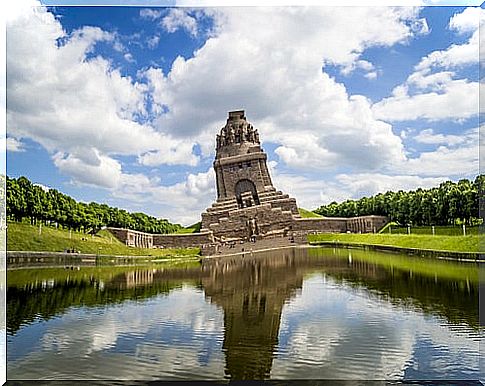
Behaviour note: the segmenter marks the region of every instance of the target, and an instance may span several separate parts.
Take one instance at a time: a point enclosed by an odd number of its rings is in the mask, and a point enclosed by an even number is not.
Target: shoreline
[[[193,261],[217,258],[221,257],[242,255],[243,256],[258,253],[291,248],[326,247],[354,249],[372,250],[407,254],[446,260],[461,261],[481,263],[485,261],[481,256],[481,252],[469,252],[449,251],[425,249],[402,247],[387,245],[344,242],[328,241],[313,241],[305,244],[287,245],[248,250],[239,252],[219,254],[203,256],[198,255],[177,257],[171,256],[162,259],[160,256],[140,255],[108,255],[81,253],[51,252],[47,251],[6,251],[7,259],[25,258],[28,259],[34,258],[38,259],[49,258],[65,258],[87,262],[93,263],[100,259],[129,259],[133,260],[142,259],[158,263],[180,261]]]
[[[48,267],[41,264],[44,263],[48,264],[52,263],[52,259],[66,259],[65,264],[70,265],[79,265],[92,266],[109,259],[126,260],[142,260],[146,263],[159,263],[190,262],[199,261],[202,256],[194,255],[168,256],[164,258],[160,256],[140,255],[108,255],[81,253],[51,252],[47,251],[6,251],[7,265],[6,269],[20,269],[16,265],[26,259],[27,261],[32,260],[39,265],[35,267],[43,268]],[[13,261],[9,262],[9,260],[15,260],[20,258],[20,261]],[[10,263],[15,266],[9,267]]]
[[[480,263],[485,262],[485,259],[481,258],[482,253],[478,252],[463,252],[455,251],[437,250],[403,247],[388,245],[345,242],[329,241],[313,241],[309,242],[309,246],[324,247],[345,248],[349,249],[353,248],[360,249],[402,253],[424,257],[428,257],[458,261],[476,262]]]

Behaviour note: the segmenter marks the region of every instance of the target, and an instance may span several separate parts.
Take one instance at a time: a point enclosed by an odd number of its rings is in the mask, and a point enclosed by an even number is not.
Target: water
[[[155,379],[172,380],[195,379],[303,379],[476,380],[479,376],[478,265],[348,249],[296,248],[274,252],[214,260],[167,269],[164,264],[137,266],[97,266],[33,268],[13,269],[8,272],[7,307],[8,379]]]

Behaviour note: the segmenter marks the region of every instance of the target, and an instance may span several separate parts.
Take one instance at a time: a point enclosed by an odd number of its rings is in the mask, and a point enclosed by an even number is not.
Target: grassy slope
[[[200,251],[196,248],[170,249],[150,249],[127,247],[113,236],[108,230],[103,230],[93,237],[83,233],[73,231],[70,239],[68,230],[56,229],[52,227],[42,226],[42,232],[39,236],[39,227],[30,225],[25,223],[8,223],[7,232],[7,249],[11,251],[44,251],[61,252],[69,248],[73,248],[84,253],[90,253],[106,255],[154,256],[163,257],[196,255]]]
[[[197,222],[197,223],[191,225],[184,228],[182,228],[175,232],[175,233],[179,234],[183,234],[200,232],[201,226],[201,222]]]
[[[435,226],[435,235],[452,236],[463,236],[463,230],[462,226]],[[394,225],[388,225],[382,229],[379,233],[386,234],[407,234],[408,231],[407,227]],[[410,229],[411,234],[425,234],[432,235],[432,226],[412,226]],[[478,235],[479,231],[479,227],[477,226],[469,227],[471,226],[466,226],[466,235]]]
[[[393,234],[319,234],[317,235],[308,235],[308,242],[321,241],[330,241],[334,242],[363,244],[386,245],[399,247],[461,252],[478,252],[479,235],[457,236],[445,236]]]
[[[322,216],[316,213],[307,210],[302,208],[298,208],[299,213],[302,218],[313,218],[322,217]]]

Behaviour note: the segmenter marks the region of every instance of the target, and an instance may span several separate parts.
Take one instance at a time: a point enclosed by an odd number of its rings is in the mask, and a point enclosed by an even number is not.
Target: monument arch
[[[236,183],[235,190],[236,198],[238,205],[239,209],[256,205],[259,205],[260,203],[258,195],[255,184],[251,180],[247,179],[241,179]]]

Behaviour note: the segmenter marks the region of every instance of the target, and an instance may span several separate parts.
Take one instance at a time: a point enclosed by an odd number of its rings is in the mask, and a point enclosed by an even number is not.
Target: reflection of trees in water
[[[139,300],[149,298],[161,294],[167,294],[173,289],[181,286],[181,282],[161,281],[147,285],[127,286],[127,282],[115,283],[120,277],[116,277],[113,283],[103,284],[95,279],[89,280],[67,280],[62,282],[42,283],[21,288],[11,287],[7,288],[7,334],[15,334],[22,325],[28,324],[39,318],[46,320],[66,312],[69,308],[79,306],[93,307],[102,305],[120,303],[126,300]]]
[[[391,266],[383,266],[371,262],[360,260],[358,254],[353,251],[351,261],[336,254],[332,256],[326,250],[324,260],[315,255],[321,269],[339,282],[344,282],[349,285],[363,287],[376,296],[384,299],[396,305],[411,306],[427,313],[431,313],[445,318],[452,324],[467,323],[470,327],[477,329],[479,325],[478,290],[478,284],[464,278],[460,280],[443,279],[437,276],[418,274],[410,270],[401,270]]]

